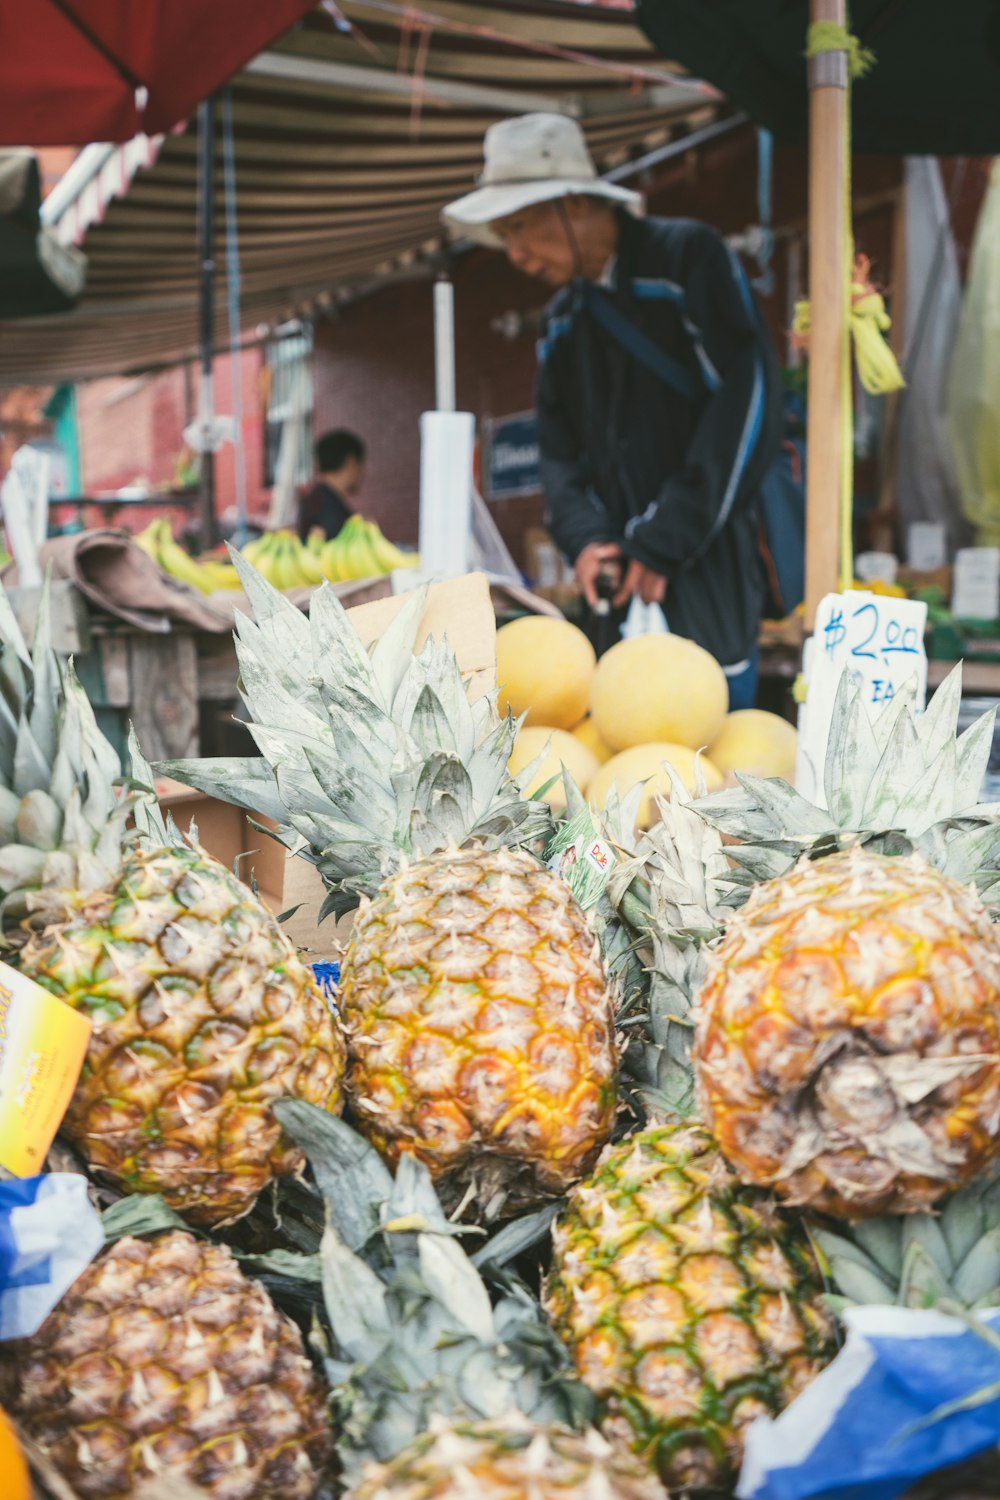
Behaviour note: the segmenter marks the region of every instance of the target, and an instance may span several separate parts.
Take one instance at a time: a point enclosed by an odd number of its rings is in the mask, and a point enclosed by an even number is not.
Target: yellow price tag
[[[86,1053],[92,1028],[91,1022],[26,976],[0,962],[0,1164],[15,1176],[30,1176],[42,1170],[46,1156],[72,1098]]]

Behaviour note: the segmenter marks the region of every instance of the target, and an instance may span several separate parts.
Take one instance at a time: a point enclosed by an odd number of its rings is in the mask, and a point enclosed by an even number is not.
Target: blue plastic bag
[[[849,1333],[843,1351],[777,1419],[760,1418],[749,1429],[737,1496],[742,1500],[895,1500],[924,1477],[979,1455],[1000,1444],[1000,1397],[928,1422],[939,1409],[1000,1382],[1000,1351],[958,1319],[936,1312],[879,1306],[851,1309],[845,1315]],[[1000,1336],[1000,1310],[977,1315]]]
[[[86,1178],[76,1173],[55,1173],[0,1182],[0,1341],[31,1336],[105,1243],[100,1215],[88,1198]]]

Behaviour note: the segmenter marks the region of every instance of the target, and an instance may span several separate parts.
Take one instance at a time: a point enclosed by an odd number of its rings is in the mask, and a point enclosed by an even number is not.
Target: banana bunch
[[[134,535],[132,540],[154,560],[162,571],[206,595],[223,590],[239,590],[241,586],[235,566],[217,558],[194,559],[174,540],[169,520],[161,518],[151,522],[144,530]]]
[[[247,544],[241,553],[270,582],[280,590],[312,586],[324,581],[343,582],[380,576],[398,568],[415,568],[418,564],[417,556],[402,551],[388,540],[375,523],[353,515],[337,536],[327,541],[321,529],[312,531],[304,544],[293,531],[285,530],[269,533]]]
[[[323,582],[324,576],[315,548],[302,543],[296,534],[289,529],[266,534],[242,547],[242,555],[275,587],[282,590],[313,586]]]
[[[334,582],[343,582],[383,575],[396,569],[418,567],[419,559],[415,554],[405,553],[386,538],[376,523],[357,516],[351,516],[337,536],[324,543],[319,554],[324,576]]]

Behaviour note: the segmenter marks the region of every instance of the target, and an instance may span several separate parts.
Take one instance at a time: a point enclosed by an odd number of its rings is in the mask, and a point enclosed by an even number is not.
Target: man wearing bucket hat
[[[485,135],[485,166],[477,189],[444,209],[450,229],[505,252],[513,265],[556,289],[541,342],[537,400],[542,476],[551,535],[573,565],[583,595],[595,607],[603,576],[614,575],[614,605],[622,616],[632,596],[662,604],[671,629],[706,647],[726,669],[733,708],[752,704],[756,687],[756,640],[767,586],[759,542],[757,492],[778,450],[781,432],[780,382],[775,357],[742,269],[717,232],[694,221],[641,218],[641,195],[598,178],[580,127],[562,115],[532,114],[493,125]]]

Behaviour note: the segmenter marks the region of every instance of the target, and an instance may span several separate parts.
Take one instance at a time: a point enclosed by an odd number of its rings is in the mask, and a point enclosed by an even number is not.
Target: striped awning
[[[615,6],[512,0],[499,5],[428,0],[428,9],[394,0],[329,0],[233,79],[232,93],[241,278],[241,324],[248,337],[293,317],[314,315],[385,277],[411,272],[441,253],[440,208],[470,186],[481,165],[483,132],[497,118],[534,109],[561,111],[581,120],[600,170],[616,169],[715,116],[718,96],[656,56],[627,11]],[[188,353],[196,347],[199,267],[196,236],[197,130],[194,119],[179,133],[122,147],[87,147],[44,205],[44,218],[64,242],[82,246],[88,258],[87,288],[76,310],[64,316],[0,323],[0,386],[139,371]],[[225,339],[224,174],[219,156],[216,169],[217,339]]]

